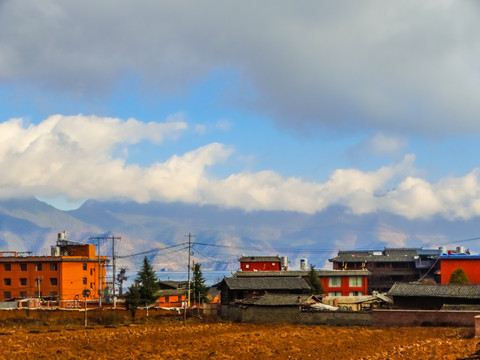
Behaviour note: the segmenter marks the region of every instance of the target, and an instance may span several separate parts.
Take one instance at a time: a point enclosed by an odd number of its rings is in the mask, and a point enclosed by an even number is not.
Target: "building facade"
[[[55,301],[83,300],[83,290],[90,290],[88,300],[98,299],[99,290],[105,288],[105,278],[106,272],[105,267],[106,259],[95,257],[95,245],[73,243],[65,239],[65,233],[60,233],[56,245],[52,247],[50,256],[21,256],[15,252],[2,252],[0,258],[0,301],[5,301],[18,299],[33,298]]]
[[[441,254],[446,252],[444,248],[434,249],[410,248],[385,248],[384,250],[360,251],[339,251],[337,257],[328,260],[333,263],[333,269],[338,270],[360,270],[365,269],[370,272],[368,291],[370,293],[377,291],[381,293],[386,292],[397,282],[411,282],[426,278],[430,278],[437,282],[441,281],[437,273],[440,268],[440,263],[438,260]]]
[[[243,256],[237,260],[240,262],[240,271],[282,271],[282,259],[277,256]]]

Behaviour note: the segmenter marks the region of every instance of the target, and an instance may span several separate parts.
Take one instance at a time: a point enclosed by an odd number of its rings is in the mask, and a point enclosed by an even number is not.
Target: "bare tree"
[[[121,268],[119,272],[116,277],[116,282],[119,287],[119,297],[122,297],[123,295],[123,282],[129,279],[128,278],[126,275],[127,268]]]

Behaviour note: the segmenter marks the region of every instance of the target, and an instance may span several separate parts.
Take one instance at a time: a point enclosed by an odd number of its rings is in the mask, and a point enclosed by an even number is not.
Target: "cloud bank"
[[[444,135],[478,133],[480,129],[479,114],[480,73],[477,60],[480,56],[480,5],[475,1],[434,0],[390,2],[370,0],[360,2],[319,0],[302,2],[302,6],[286,1],[238,2],[210,1],[203,2],[138,0],[134,5],[126,0],[84,1],[7,1],[0,2],[0,80],[4,84],[26,84],[36,89],[85,95],[107,93],[128,74],[138,77],[144,85],[169,93],[181,93],[216,70],[221,69],[240,74],[241,82],[234,93],[240,107],[250,106],[269,115],[281,125],[301,131],[318,126],[336,129],[375,129],[380,131]]]
[[[62,195],[70,199],[130,199],[138,202],[161,201],[172,202],[177,201],[202,205],[207,204],[239,208],[249,211],[258,210],[282,210],[312,213],[321,211],[332,205],[342,205],[355,215],[381,211],[386,211],[409,218],[427,218],[437,215],[450,219],[459,218],[466,219],[480,215],[480,186],[478,169],[462,177],[448,178],[432,183],[415,176],[414,155],[408,155],[400,162],[368,172],[352,169],[337,169],[325,183],[308,182],[296,177],[284,177],[274,171],[240,172],[224,178],[215,178],[209,172],[209,167],[226,162],[235,149],[219,143],[210,143],[181,155],[175,155],[163,162],[156,162],[147,167],[127,164],[128,146],[144,141],[150,141],[159,145],[166,139],[177,138],[188,127],[183,121],[169,121],[161,123],[143,123],[133,119],[126,120],[93,116],[70,116],[54,115],[37,125],[26,124],[20,119],[12,119],[0,124],[0,168],[5,169],[0,178],[0,196],[4,198],[23,196],[52,197]]]

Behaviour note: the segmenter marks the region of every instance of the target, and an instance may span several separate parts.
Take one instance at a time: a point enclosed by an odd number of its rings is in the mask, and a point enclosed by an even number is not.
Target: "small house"
[[[397,283],[392,286],[387,295],[392,298],[395,308],[430,310],[438,310],[442,308],[444,304],[478,304],[480,300],[480,285],[436,284],[404,283]]]

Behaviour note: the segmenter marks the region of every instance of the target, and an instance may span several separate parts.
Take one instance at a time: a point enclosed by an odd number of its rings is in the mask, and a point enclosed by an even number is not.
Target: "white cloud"
[[[480,215],[480,195],[479,170],[475,170],[465,176],[444,178],[434,184],[415,176],[417,172],[414,166],[415,156],[407,154],[402,161],[366,173],[357,169],[337,169],[325,183],[309,182],[297,177],[286,178],[273,171],[267,170],[254,173],[245,171],[222,178],[214,178],[208,171],[209,167],[226,161],[233,152],[233,148],[217,143],[211,143],[180,155],[174,155],[162,163],[158,162],[146,167],[126,163],[116,150],[119,146],[124,147],[146,140],[159,144],[166,138],[177,137],[186,127],[185,122],[142,123],[134,119],[125,120],[92,116],[70,116],[54,115],[37,125],[23,123],[21,119],[13,119],[0,124],[0,166],[2,173],[0,180],[0,197],[35,196],[42,198],[62,196],[71,201],[88,198],[101,199],[118,198],[131,199],[139,202],[160,201],[177,201],[199,204],[212,204],[249,210],[283,210],[313,213],[321,211],[332,205],[343,205],[351,212],[357,214],[385,211],[409,218],[427,218],[437,215],[450,219],[457,218],[466,219]]]
[[[200,3],[138,0],[135,4],[124,0],[86,1],[43,1],[41,5],[32,1],[1,1],[0,22],[0,81],[16,84],[20,82],[41,89],[52,89],[73,94],[97,96],[99,92],[107,92],[127,74],[138,74],[146,85],[171,93],[178,93],[217,69],[233,70],[241,75],[241,81],[252,85],[230,92],[245,100],[254,86],[256,106],[284,125],[295,128],[304,128],[320,125],[337,129],[364,128],[432,134],[467,133],[480,131],[478,94],[480,90],[480,76],[477,60],[480,56],[480,14],[478,2],[472,1],[435,0],[387,2],[380,0],[369,0],[360,2],[319,0],[303,2],[301,7],[286,1],[265,1],[250,4],[219,1],[209,1]]]
[[[356,155],[361,154],[386,155],[397,155],[403,153],[406,148],[408,144],[407,138],[403,136],[387,134],[382,132],[379,132],[365,140],[353,149],[352,149],[351,153]]]

